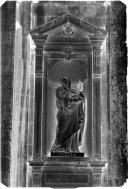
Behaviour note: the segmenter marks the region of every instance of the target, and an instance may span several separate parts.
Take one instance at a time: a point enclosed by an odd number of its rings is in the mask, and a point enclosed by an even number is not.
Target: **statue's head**
[[[60,80],[62,87],[66,89],[70,89],[71,85],[71,79],[70,78],[66,76],[67,77],[64,77]]]

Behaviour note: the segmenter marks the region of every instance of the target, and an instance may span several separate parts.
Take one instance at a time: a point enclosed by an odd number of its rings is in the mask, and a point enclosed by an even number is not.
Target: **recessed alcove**
[[[50,156],[50,153],[51,147],[55,139],[57,123],[57,116],[56,97],[56,89],[61,86],[60,81],[63,77],[68,76],[71,78],[71,83],[72,81],[71,88],[77,90],[78,90],[77,87],[79,82],[83,83],[83,88],[82,92],[84,93],[85,97],[85,123],[83,131],[82,141],[80,147],[80,152],[84,152],[86,157],[87,156],[86,141],[85,143],[86,134],[87,114],[87,97],[88,71],[87,67],[88,63],[84,61],[76,60],[73,61],[73,60],[67,63],[63,58],[61,61],[56,61],[50,61],[50,66],[48,66],[48,70],[47,74],[48,76],[47,89],[47,114],[46,112],[47,119],[46,123],[47,133],[47,142],[44,143],[47,144],[47,155]],[[52,62],[54,63],[52,64],[51,62]]]
[[[126,164],[126,149],[127,145],[126,136],[126,111],[127,107],[126,98],[126,54],[125,36],[126,6],[119,2],[90,2],[62,1],[54,2],[50,1],[26,2],[6,1],[1,7],[1,14],[0,18],[1,28],[1,51],[0,55],[1,69],[1,154],[0,152],[1,160],[0,173],[2,183],[9,187],[23,187],[27,186],[40,187],[46,186],[51,187],[66,187],[71,188],[91,186],[121,186],[125,182],[127,177]],[[83,86],[83,91],[85,98],[85,121],[82,144],[79,148],[83,156],[79,157],[69,152],[69,157],[65,154],[54,154],[50,153],[51,147],[55,139],[57,123],[56,115],[58,110],[56,103],[56,89],[60,86],[60,78],[65,75],[70,75],[72,82],[72,88],[77,88],[78,82],[82,80]]]
[[[71,79],[73,83],[76,82],[81,81],[83,82],[87,77],[87,69],[86,64],[88,63],[86,63],[83,65],[82,66],[79,60],[77,61],[79,62],[75,61],[73,63],[73,61],[69,63],[65,63],[65,61],[61,60],[63,61],[60,61],[52,66],[51,69],[48,70],[48,78],[54,82],[54,81],[56,82],[60,82],[60,79],[65,76],[70,76]]]
[[[101,168],[105,165],[101,160],[101,106],[100,83],[101,74],[100,69],[100,47],[106,35],[106,31],[103,30],[84,22],[70,14],[66,14],[44,25],[42,25],[34,29],[30,32],[35,43],[36,47],[36,59],[35,82],[35,104],[36,106],[35,113],[34,138],[33,161],[30,162],[34,172],[35,161],[38,162],[39,168],[41,171],[41,185],[46,186],[62,186],[62,177],[64,176],[66,182],[68,182],[67,186],[78,186],[75,182],[76,170],[79,169],[77,176],[83,175],[88,178],[85,184],[85,180],[79,180],[80,184],[79,186],[90,186],[96,182],[100,182],[101,172]],[[84,102],[85,120],[84,126],[80,131],[82,134],[82,139],[79,148],[80,153],[84,153],[84,157],[80,160],[71,156],[70,162],[68,157],[51,157],[51,148],[56,136],[57,120],[56,116],[58,110],[56,104],[56,90],[60,85],[60,80],[66,76],[70,77],[71,81],[71,87],[78,91],[79,84],[81,83],[81,89],[84,95],[85,103]],[[73,176],[74,183],[70,183],[67,179],[68,174]],[[55,183],[54,176],[61,175],[60,179]],[[79,161],[84,162],[83,167],[84,165],[83,171],[80,167]],[[61,170],[58,166],[57,161],[64,165]],[[98,177],[93,178],[95,170],[98,173]],[[69,167],[65,167],[68,160]],[[97,168],[95,169],[95,161],[96,157],[96,164]],[[87,166],[89,160],[90,164],[90,167]],[[57,172],[53,171],[56,167]],[[36,110],[36,109],[40,109],[40,111]]]

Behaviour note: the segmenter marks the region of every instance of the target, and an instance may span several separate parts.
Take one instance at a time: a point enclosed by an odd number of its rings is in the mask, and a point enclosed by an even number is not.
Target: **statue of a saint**
[[[56,136],[55,141],[51,149],[51,152],[79,152],[78,146],[80,145],[82,132],[84,125],[84,110],[83,106],[84,102],[84,96],[82,92],[79,92],[73,89],[71,89],[71,81],[69,77],[65,77],[61,80],[61,84],[62,86],[57,88],[56,91],[56,103],[58,110],[57,116],[58,124],[56,130]]]

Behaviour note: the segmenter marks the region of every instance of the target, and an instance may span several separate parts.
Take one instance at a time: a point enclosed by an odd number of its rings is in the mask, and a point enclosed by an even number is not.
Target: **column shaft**
[[[100,51],[98,50],[94,50],[93,53],[93,156],[95,156],[99,158],[101,157],[101,104],[100,87],[100,81],[101,83],[100,78]]]
[[[41,134],[42,120],[42,81],[43,77],[42,70],[42,49],[37,48],[36,51],[36,58],[35,73],[36,71],[35,76],[35,107],[34,124],[34,155],[33,153],[34,158],[39,159],[41,158],[41,142],[42,138]]]
[[[88,61],[88,79],[87,94],[87,110],[88,114],[87,123],[86,138],[86,143],[88,156],[91,157],[92,155],[92,143],[93,139],[92,136],[93,138],[92,133],[92,126],[91,128],[92,124],[92,58],[90,53]]]
[[[47,127],[46,129],[47,122],[46,124],[47,116],[47,57],[48,56],[44,55],[43,60],[43,98],[42,96],[43,100],[43,108],[42,117],[43,117],[42,121],[43,119],[42,124],[42,156],[46,156],[47,148]]]

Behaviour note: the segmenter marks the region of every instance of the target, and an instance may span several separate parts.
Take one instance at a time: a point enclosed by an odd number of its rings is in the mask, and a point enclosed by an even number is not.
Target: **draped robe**
[[[51,149],[51,151],[59,151],[70,152],[74,151],[75,152],[79,152],[78,147],[81,141],[81,131],[78,136],[78,131],[80,131],[80,129],[84,124],[84,116],[83,103],[83,99],[84,97],[82,93],[79,93],[74,90],[67,90],[62,87],[58,87],[56,91],[56,104],[58,109],[57,116],[58,124],[56,130],[56,136],[55,141]],[[81,96],[82,98],[79,97]]]

